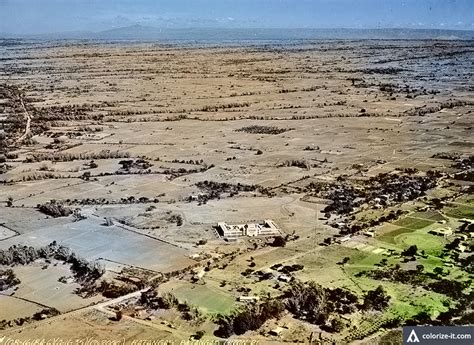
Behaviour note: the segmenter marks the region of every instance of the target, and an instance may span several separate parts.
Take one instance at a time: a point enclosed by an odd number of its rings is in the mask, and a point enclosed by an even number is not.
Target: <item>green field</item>
[[[415,293],[412,288],[409,288],[413,291],[404,290],[400,283],[391,292],[394,297],[388,311],[388,313],[394,316],[399,316],[403,318],[410,318],[422,311],[427,312],[432,317],[437,317],[440,312],[447,311],[447,307],[443,305],[443,301],[448,301],[450,300],[443,295],[418,289]]]
[[[428,210],[430,211],[416,212],[410,215],[416,218],[421,218],[429,220],[438,221],[446,220],[446,218],[438,211],[432,210]]]
[[[385,242],[392,244],[397,244],[396,239],[396,237],[403,234],[410,233],[414,232],[415,230],[402,227],[398,229],[390,232],[378,237],[376,237],[377,240]]]
[[[403,249],[412,245],[416,245],[419,250],[424,250],[427,254],[434,255],[438,255],[444,247],[444,242],[442,237],[437,236],[424,232],[418,231],[400,235],[396,239],[397,244],[401,244]]]
[[[474,206],[466,205],[453,205],[443,209],[443,212],[448,216],[461,219],[461,218],[465,218],[474,219]]]
[[[424,228],[436,222],[436,221],[432,220],[416,218],[408,216],[399,220],[392,224],[402,227],[404,227],[410,229],[416,230]]]
[[[399,229],[392,231],[381,236],[376,238],[376,240],[395,245],[400,249],[403,250],[412,245],[416,245],[419,250],[424,250],[428,254],[434,255],[438,255],[443,248],[445,243],[443,238],[429,233],[425,230],[416,230],[405,228],[399,228]]]
[[[206,285],[190,284],[181,286],[173,290],[172,294],[180,300],[183,300],[207,313],[215,313],[226,314],[231,312],[235,306],[235,298],[217,289]]]

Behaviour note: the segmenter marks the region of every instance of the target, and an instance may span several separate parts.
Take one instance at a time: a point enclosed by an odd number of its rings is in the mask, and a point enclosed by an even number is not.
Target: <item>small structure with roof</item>
[[[446,237],[451,235],[453,234],[453,230],[449,227],[444,227],[446,228],[440,228],[431,230],[430,233],[438,236],[442,236]]]
[[[260,300],[260,297],[256,296],[239,296],[238,299],[239,302],[255,302]]]

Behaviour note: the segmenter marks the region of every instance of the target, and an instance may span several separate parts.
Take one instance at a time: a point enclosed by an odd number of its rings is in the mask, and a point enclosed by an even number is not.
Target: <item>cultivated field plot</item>
[[[0,241],[13,236],[17,235],[18,234],[10,229],[9,229],[2,225],[0,225]]]
[[[43,309],[43,307],[33,302],[24,301],[13,296],[0,295],[0,319],[4,320],[5,319],[9,320],[24,317],[28,317],[39,311]]]
[[[434,223],[435,222],[427,219],[423,219],[411,217],[407,217],[403,219],[394,223],[394,225],[400,226],[403,227],[414,230],[421,229]]]
[[[470,203],[464,204],[454,204],[449,207],[446,211],[446,214],[452,217],[459,218],[464,218],[473,219],[474,217],[474,207],[472,201]]]
[[[47,322],[43,322],[40,327],[29,327],[21,331],[21,333],[11,332],[2,332],[8,336],[13,336],[17,339],[26,340],[36,337],[47,339],[61,339],[80,342],[84,342],[88,339],[107,339],[119,342],[124,340],[128,341],[159,338],[165,341],[174,342],[178,341],[179,337],[173,335],[171,330],[158,326],[154,327],[150,327],[128,319],[119,324],[110,320],[110,314],[93,310],[83,313],[79,312],[72,315],[63,316]]]
[[[74,293],[75,289],[80,288],[79,284],[58,282],[61,277],[70,277],[71,273],[68,266],[60,264],[55,266],[46,264],[41,265],[27,266],[19,266],[14,269],[16,276],[20,279],[21,283],[16,291],[14,296],[25,300],[35,302],[47,307],[54,308],[62,312],[80,308],[97,302],[101,300],[101,296],[96,296],[84,299]],[[0,319],[13,319],[8,313],[3,314],[7,309],[0,310]],[[18,301],[10,299],[11,303],[15,304]]]
[[[115,226],[108,227],[101,225],[101,221],[96,219],[89,219],[63,226],[55,226],[39,229],[35,232],[22,235],[0,242],[0,249],[6,249],[12,245],[20,243],[35,246],[47,245],[53,241],[66,245],[83,257],[92,260],[103,259],[145,268],[151,270],[166,272],[183,268],[194,262],[186,256],[186,250],[168,244]]]

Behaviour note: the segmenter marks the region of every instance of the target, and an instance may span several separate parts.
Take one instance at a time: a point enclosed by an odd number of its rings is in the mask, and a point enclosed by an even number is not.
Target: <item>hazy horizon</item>
[[[78,31],[90,31],[95,32],[128,26],[139,25],[168,29],[189,28],[238,28],[245,29],[256,28],[303,29],[330,29],[334,28],[367,29],[394,28],[420,29],[463,30],[474,30],[474,3],[469,0],[407,0],[403,1],[387,0],[255,0],[160,0],[156,1],[146,0],[133,1],[129,0],[103,1],[87,0],[74,1],[62,0],[0,0],[0,32],[21,35],[43,34]]]

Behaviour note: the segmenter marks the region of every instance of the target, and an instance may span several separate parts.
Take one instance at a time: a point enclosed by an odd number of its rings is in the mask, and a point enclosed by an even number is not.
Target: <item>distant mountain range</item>
[[[161,28],[139,25],[133,25],[97,32],[67,32],[32,35],[20,35],[0,33],[0,38],[27,39],[70,39],[115,40],[154,41],[211,41],[215,42],[261,40],[295,40],[318,39],[445,39],[474,40],[474,31],[468,30],[413,29],[303,29],[254,29],[222,28],[185,28],[181,29]]]

